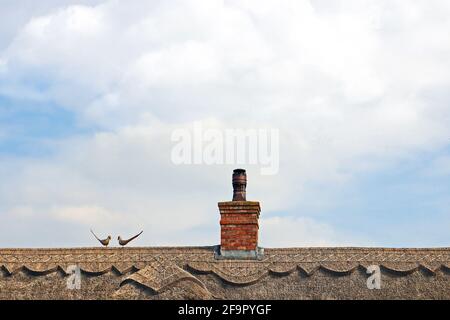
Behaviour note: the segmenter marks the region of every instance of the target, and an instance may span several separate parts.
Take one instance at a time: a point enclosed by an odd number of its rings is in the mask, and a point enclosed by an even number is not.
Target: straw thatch
[[[182,247],[178,248],[85,248],[63,249],[0,249],[0,299],[450,299],[450,249],[325,248],[265,249],[263,260],[215,260],[216,247]],[[367,268],[372,265],[379,266],[381,271],[381,290],[369,290],[367,286]],[[81,289],[69,290],[67,284],[69,266],[78,265],[81,270]]]

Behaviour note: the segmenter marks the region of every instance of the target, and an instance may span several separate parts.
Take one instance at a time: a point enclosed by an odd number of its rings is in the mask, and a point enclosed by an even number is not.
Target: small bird
[[[109,234],[108,236],[105,240],[104,238],[103,240],[98,238],[92,230],[92,229],[90,230],[91,232],[94,236],[102,245],[106,247],[108,246],[111,239],[111,237]]]
[[[139,236],[144,232],[142,230],[140,233],[134,236],[129,239],[125,240],[123,240],[119,234],[118,239],[120,245],[123,246],[127,245],[127,244]]]

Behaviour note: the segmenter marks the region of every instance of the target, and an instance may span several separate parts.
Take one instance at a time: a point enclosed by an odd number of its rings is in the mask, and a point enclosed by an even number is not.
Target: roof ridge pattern
[[[270,273],[281,274],[288,274],[300,269],[309,276],[320,269],[336,273],[350,273],[360,267],[366,268],[370,265],[378,265],[391,271],[411,273],[422,267],[433,273],[442,268],[450,269],[450,248],[396,249],[374,248],[307,248],[265,249],[264,259],[260,261],[238,260],[214,260],[214,247],[164,247],[132,248],[82,248],[60,249],[0,249],[0,266],[12,274],[17,272],[24,268],[31,271],[45,273],[55,271],[59,269],[66,271],[70,265],[78,265],[83,271],[91,273],[105,273],[114,269],[123,274],[133,272],[123,281],[134,281],[154,290],[159,291],[172,284],[186,280],[191,281],[205,288],[202,282],[189,271],[213,273],[225,281],[236,284],[249,284],[257,281]]]

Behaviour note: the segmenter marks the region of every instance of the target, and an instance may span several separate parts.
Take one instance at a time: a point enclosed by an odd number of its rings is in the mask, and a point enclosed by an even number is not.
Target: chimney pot
[[[233,201],[246,201],[246,192],[247,180],[246,171],[243,169],[235,169],[233,172],[232,180],[233,190]]]

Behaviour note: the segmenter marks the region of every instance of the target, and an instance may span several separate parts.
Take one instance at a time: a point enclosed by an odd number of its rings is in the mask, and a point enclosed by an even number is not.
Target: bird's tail
[[[91,228],[90,230],[91,232],[98,241],[101,241],[92,230]]]
[[[143,229],[142,231],[128,240],[128,242],[134,240],[135,239],[143,233]]]

